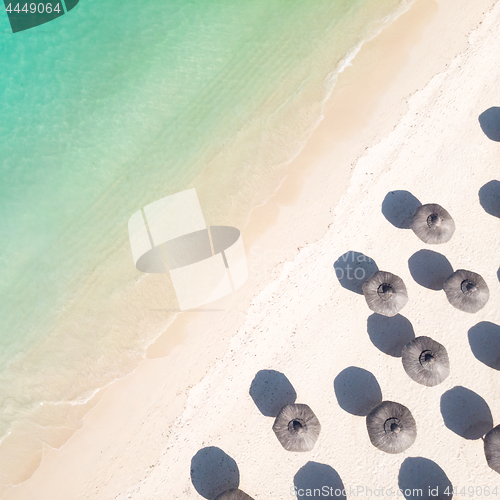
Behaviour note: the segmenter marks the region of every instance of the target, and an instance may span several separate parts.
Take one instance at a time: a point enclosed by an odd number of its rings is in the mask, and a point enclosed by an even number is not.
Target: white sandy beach
[[[500,144],[485,137],[477,117],[490,107],[500,106],[500,37],[500,3],[493,0],[417,0],[408,12],[363,47],[351,66],[342,73],[325,111],[325,117],[290,168],[290,173],[267,204],[254,209],[244,235],[251,277],[243,289],[200,310],[183,313],[148,351],[148,356],[130,376],[116,382],[91,402],[95,406],[83,417],[83,425],[58,449],[45,448],[43,461],[31,477],[19,486],[0,489],[2,499],[162,499],[207,498],[218,488],[216,477],[202,474],[208,460],[216,460],[224,452],[238,464],[240,488],[257,500],[296,498],[293,488],[316,470],[325,470],[328,482],[337,473],[350,498],[373,498],[366,488],[396,491],[412,474],[400,472],[401,464],[425,463],[419,457],[436,462],[455,487],[497,487],[500,495],[500,476],[486,466],[481,439],[466,439],[453,431],[480,422],[489,426],[487,411],[474,404],[475,413],[465,408],[461,416],[454,410],[458,394],[472,402],[470,390],[486,400],[494,425],[500,424],[499,372],[478,361],[470,349],[468,331],[481,321],[499,324],[500,219],[484,211],[477,192],[488,182],[499,179]],[[359,372],[349,367],[365,369],[377,379],[384,400],[398,401],[410,409],[418,425],[418,438],[412,447],[398,455],[387,455],[370,444],[364,418],[341,409],[356,399],[354,391],[344,398],[335,391],[334,382]],[[308,453],[286,453],[272,432],[273,417],[263,415],[249,393],[253,379],[262,370],[276,370],[288,378],[297,395],[296,402],[310,405],[323,426],[314,450]],[[393,272],[405,280],[410,300],[400,314],[406,318],[384,323],[371,315],[363,296],[340,285],[334,263],[349,250],[372,257],[379,269]],[[448,348],[452,373],[442,384],[429,389],[410,380],[379,325],[406,325],[405,335],[428,335]],[[453,269],[470,269],[484,276],[492,296],[485,308],[472,316],[450,306],[443,291],[421,286],[437,278],[427,267],[446,259],[426,252],[409,259],[423,249],[443,254]],[[458,229],[450,242],[437,246],[424,245],[410,230],[396,227],[400,213],[392,200],[412,200],[410,193],[421,203],[439,203],[451,213]]]

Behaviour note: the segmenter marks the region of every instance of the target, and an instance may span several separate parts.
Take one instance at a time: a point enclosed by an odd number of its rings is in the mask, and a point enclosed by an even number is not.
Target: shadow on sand
[[[491,322],[483,321],[470,328],[468,335],[469,342],[472,352],[477,359],[486,365],[496,370],[500,370],[500,326]]]
[[[209,500],[214,500],[221,493],[229,489],[238,488],[240,479],[238,466],[234,460],[218,447],[206,447],[198,451],[191,461],[191,480],[194,487],[201,496]]]
[[[292,385],[288,379],[283,373],[273,370],[260,370],[255,376],[251,384],[249,393],[257,407],[264,416],[273,417],[277,417],[278,413],[284,406],[295,403],[297,395]]]
[[[345,500],[347,497],[344,491],[345,487],[339,475],[331,466],[315,462],[309,461],[294,475],[294,486],[297,499],[301,500],[313,497],[318,497],[321,493],[321,498],[340,499]],[[317,490],[315,495],[314,490]]]
[[[342,287],[359,294],[363,294],[362,287],[363,283],[374,274],[378,272],[378,268],[374,260],[367,256],[359,252],[349,251],[338,258],[334,265],[336,275]]]
[[[401,357],[403,347],[413,340],[415,337],[414,329],[410,321],[400,314],[392,317],[388,317],[374,313],[367,320],[367,328],[368,334],[374,346],[384,353],[393,357]]]
[[[488,405],[484,399],[476,393],[466,388],[458,386],[446,392],[441,397],[441,412],[446,427],[458,435],[466,439],[473,440],[482,438],[493,426],[493,421],[491,411]]]
[[[481,205],[486,212],[491,215],[500,218],[500,181],[496,180],[492,180],[480,188],[479,193],[479,200]]]
[[[432,290],[442,290],[445,280],[453,273],[453,269],[450,263],[446,257],[440,253],[424,249],[413,254],[408,261],[409,270],[413,278],[419,285]]]
[[[382,402],[382,394],[381,389],[374,375],[370,372],[361,368],[352,366],[345,369],[338,374],[334,381],[334,390],[340,407],[348,413],[359,416],[365,416],[377,405]]]
[[[398,479],[399,488],[402,490],[405,499],[410,500],[416,499],[425,500],[435,499],[442,500],[453,498],[452,489],[452,485],[445,472],[434,461],[420,457],[412,457],[404,460],[400,468]]]
[[[382,204],[382,212],[386,219],[397,228],[404,229],[410,229],[411,220],[416,210],[421,204],[417,198],[409,192],[404,190],[398,190],[390,192],[386,195]]]
[[[490,140],[500,142],[500,107],[491,107],[482,113],[478,118],[481,128],[485,134]]]

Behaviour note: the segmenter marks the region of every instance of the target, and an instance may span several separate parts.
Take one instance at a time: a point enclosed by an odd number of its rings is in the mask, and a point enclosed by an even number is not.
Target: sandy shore
[[[184,313],[148,351],[148,357],[131,375],[111,385],[84,419],[84,424],[60,449],[47,449],[39,469],[21,486],[4,489],[2,498],[71,499],[84,498],[109,499],[198,498],[217,484],[199,472],[205,468],[203,448],[215,446],[234,459],[239,469],[239,486],[255,498],[292,498],[290,488],[320,466],[306,463],[313,462],[334,468],[345,487],[397,488],[401,462],[414,456],[435,461],[455,486],[499,486],[498,476],[485,465],[481,440],[459,437],[449,415],[456,395],[471,394],[463,389],[442,395],[460,385],[485,399],[496,425],[500,414],[498,373],[473,357],[467,331],[480,322],[500,323],[495,307],[500,291],[497,249],[500,242],[499,219],[485,212],[478,199],[479,188],[498,177],[499,146],[479,128],[478,114],[499,103],[500,53],[496,28],[500,20],[500,7],[492,0],[471,3],[464,0],[418,0],[410,10],[361,50],[352,65],[342,73],[321,122],[275,195],[266,204],[254,210],[244,234],[250,269],[250,283],[241,291],[201,310]],[[429,335],[447,347],[452,367],[451,376],[441,385],[431,389],[417,385],[405,375],[399,357],[389,354],[362,296],[340,286],[333,263],[348,251],[359,251],[373,258],[379,267],[403,277],[411,299],[399,321],[416,335]],[[370,445],[363,418],[343,411],[333,384],[352,372],[348,367],[358,367],[373,373],[384,397],[409,406],[420,429],[416,443],[402,455],[385,455]],[[298,402],[310,404],[322,424],[322,433],[314,450],[307,454],[285,453],[271,431],[273,419],[262,414],[249,393],[253,379],[261,369],[283,372],[295,389]],[[489,284],[492,299],[480,313],[471,316],[450,307],[443,293],[420,285],[431,279],[418,263],[420,249],[431,249],[444,255],[453,269],[466,268],[479,272]],[[407,191],[422,203],[439,202],[455,217],[457,232],[448,244],[430,248],[418,240],[411,231],[396,227],[391,191]],[[429,253],[426,257],[447,263],[440,257]],[[216,458],[222,452],[206,450]]]

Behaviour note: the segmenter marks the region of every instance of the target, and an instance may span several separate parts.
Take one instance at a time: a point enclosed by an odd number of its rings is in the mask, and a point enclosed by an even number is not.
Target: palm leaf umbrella
[[[273,430],[281,444],[287,451],[302,452],[312,450],[321,430],[321,426],[317,418],[309,406],[305,404],[291,404],[282,408],[273,425]]]
[[[387,453],[394,454],[403,452],[413,444],[416,438],[417,430],[415,421],[409,409],[398,403],[388,401],[384,401],[373,409],[366,418],[366,424],[371,443],[376,447]]]
[[[365,298],[369,308],[376,313],[386,316],[395,316],[406,304],[408,300],[408,296],[406,287],[402,279],[390,272],[379,271],[365,281],[362,287]]]
[[[456,308],[465,312],[472,313],[476,313],[485,306],[489,299],[489,289],[483,278],[478,274],[470,271],[462,270],[458,270],[445,280],[443,287],[449,302]]]
[[[487,462],[490,468],[500,474],[500,424],[489,431],[484,438],[484,450]]]
[[[248,495],[244,492],[238,489],[231,489],[222,493],[218,496],[217,496],[215,500],[253,500],[253,498]]]
[[[442,345],[430,338],[425,336],[421,336],[414,339],[403,348],[402,353],[402,361],[404,369],[411,378],[418,383],[431,387],[439,384],[445,380],[450,371],[449,360],[446,348]]]
[[[413,216],[410,225],[415,234],[424,242],[430,244],[438,244],[445,243],[450,240],[454,233],[455,229],[455,224],[453,218],[444,208],[437,204],[427,204],[418,207]]]

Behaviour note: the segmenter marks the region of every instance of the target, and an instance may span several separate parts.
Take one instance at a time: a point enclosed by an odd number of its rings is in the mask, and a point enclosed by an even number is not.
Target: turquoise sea
[[[80,415],[76,409],[100,388],[135,368],[146,347],[168,324],[170,317],[148,312],[172,299],[167,289],[151,296],[150,288],[141,289],[141,274],[134,269],[128,241],[127,222],[131,214],[148,203],[188,187],[196,187],[208,221],[220,224],[242,222],[252,204],[267,195],[286,171],[284,166],[297,152],[321,117],[324,102],[335,83],[335,74],[363,40],[371,36],[407,2],[400,0],[153,0],[147,2],[82,0],[70,13],[39,27],[13,34],[2,4],[0,11],[0,469],[0,482],[15,483],[27,478],[2,465],[40,453],[40,442],[51,444],[49,428],[78,426]],[[16,434],[24,439],[22,446],[13,445]]]

